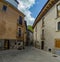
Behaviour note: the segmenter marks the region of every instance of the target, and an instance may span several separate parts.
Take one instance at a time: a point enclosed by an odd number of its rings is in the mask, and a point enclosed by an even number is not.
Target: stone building
[[[5,49],[14,48],[18,48],[18,46],[22,45],[20,46],[24,45],[24,44],[26,41],[26,27],[24,21],[24,19],[25,15],[21,12],[13,5],[12,5],[8,2],[4,0],[0,0],[0,49]],[[16,3],[18,4],[17,1]]]
[[[39,48],[43,50],[50,51],[54,52],[56,50],[60,50],[60,0],[48,0],[47,2],[42,9],[36,19],[33,25],[34,31],[33,36],[34,34],[34,45]]]
[[[33,31],[32,31],[29,29],[27,29],[27,40],[26,45],[29,46],[33,45]]]

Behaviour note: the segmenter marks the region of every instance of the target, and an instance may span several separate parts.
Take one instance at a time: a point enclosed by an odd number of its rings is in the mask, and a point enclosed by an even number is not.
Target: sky
[[[18,9],[26,15],[25,18],[26,22],[27,20],[27,25],[33,25],[34,22],[39,13],[47,1],[48,0],[18,0],[19,2]]]

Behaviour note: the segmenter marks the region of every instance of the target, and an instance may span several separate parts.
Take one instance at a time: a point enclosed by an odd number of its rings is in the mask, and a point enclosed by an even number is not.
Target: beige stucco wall
[[[17,39],[16,35],[17,36],[18,27],[20,27],[22,31],[22,34],[26,33],[25,32],[25,28],[24,25],[25,27],[24,22],[24,16],[22,15],[23,14],[17,11],[12,7],[9,5],[2,2],[0,2],[0,39]],[[22,26],[19,26],[17,23],[18,18],[19,20],[19,16],[22,16],[23,20],[23,22]],[[7,7],[7,11],[6,12],[2,11],[3,4],[4,5],[8,6]],[[21,39],[22,39],[22,38],[21,37]]]
[[[44,17],[45,17],[44,22],[44,32],[45,36],[44,34],[45,40],[44,46],[45,50],[48,50],[50,47],[52,50],[52,52],[55,48],[55,39],[60,39],[60,32],[58,32],[57,27],[57,22],[59,22],[60,20],[60,18],[57,18],[57,10],[56,6],[60,1],[54,5],[46,14]],[[41,42],[40,38],[42,27],[41,29],[41,24],[42,26],[41,19],[37,24],[35,27],[38,26],[36,27],[38,27],[37,30],[37,39],[40,43]],[[34,40],[36,36],[35,33],[35,28],[34,29]]]

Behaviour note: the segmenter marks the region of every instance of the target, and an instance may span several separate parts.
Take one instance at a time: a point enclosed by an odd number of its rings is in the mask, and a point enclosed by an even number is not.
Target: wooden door
[[[55,46],[56,48],[60,48],[60,39],[56,39],[55,42]]]

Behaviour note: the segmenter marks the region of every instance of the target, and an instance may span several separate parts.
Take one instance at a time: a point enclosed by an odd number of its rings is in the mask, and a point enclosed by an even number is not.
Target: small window
[[[44,30],[42,30],[42,38],[40,39],[44,40],[45,39],[44,36]]]
[[[58,30],[60,30],[60,22],[58,22]]]
[[[20,38],[21,34],[21,28],[18,28],[18,35]]]
[[[18,24],[21,24],[22,26],[22,17],[20,16],[19,15]]]
[[[5,11],[7,10],[7,6],[3,5],[3,6],[2,10]]]
[[[44,30],[42,30],[42,37],[44,37]]]
[[[35,32],[37,32],[37,27],[36,25]]]
[[[42,19],[42,27],[44,27],[44,16]]]

